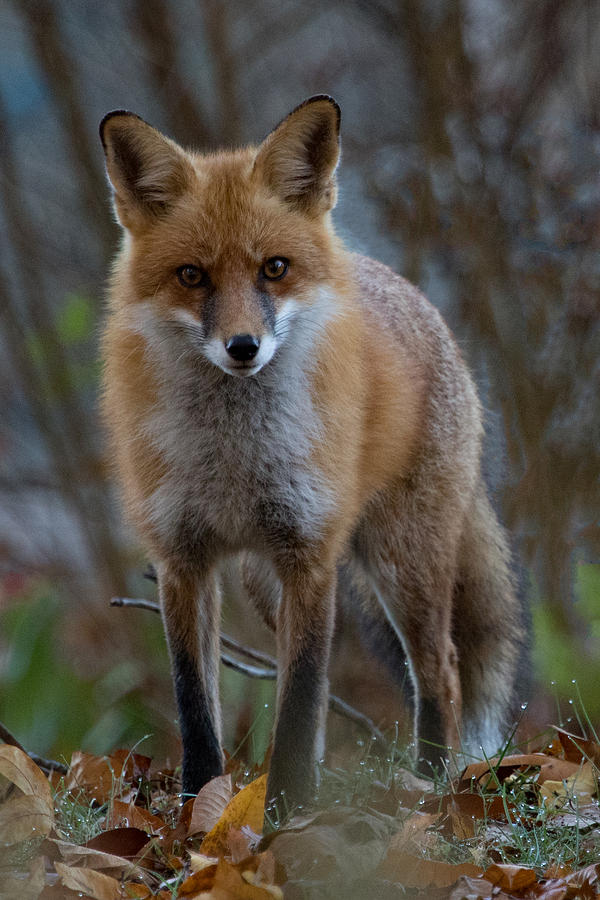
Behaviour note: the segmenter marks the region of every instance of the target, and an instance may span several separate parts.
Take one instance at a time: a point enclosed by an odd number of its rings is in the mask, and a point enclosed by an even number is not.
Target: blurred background
[[[418,284],[447,317],[477,378],[487,414],[486,471],[502,518],[510,530],[533,620],[533,684],[524,726],[527,733],[586,715],[600,725],[600,293],[600,6],[596,0],[205,0],[2,0],[0,12],[0,720],[31,750],[67,759],[74,748],[102,752],[123,744],[177,763],[179,751],[167,657],[158,615],[140,609],[110,609],[113,594],[154,598],[154,586],[141,576],[147,562],[121,516],[98,419],[99,341],[106,273],[120,236],[111,212],[97,129],[101,117],[114,107],[131,109],[181,143],[202,150],[260,140],[288,111],[312,93],[331,93],[343,110],[343,157],[336,222],[351,247],[381,259]],[[341,624],[333,667],[333,689],[387,729],[399,717],[399,694]],[[223,669],[226,745],[251,761],[263,753],[272,717],[273,685]],[[250,645],[269,650],[273,646],[229,581],[224,628]],[[330,716],[332,747],[360,736],[336,716]]]

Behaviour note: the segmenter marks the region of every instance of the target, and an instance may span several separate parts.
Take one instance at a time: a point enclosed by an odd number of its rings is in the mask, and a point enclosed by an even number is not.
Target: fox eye
[[[205,272],[200,268],[194,265],[187,264],[178,268],[176,272],[179,282],[184,286],[189,288],[201,286],[205,279]]]
[[[266,260],[261,271],[264,276],[270,280],[280,280],[286,273],[288,271],[289,263],[287,259],[279,257],[274,257]]]

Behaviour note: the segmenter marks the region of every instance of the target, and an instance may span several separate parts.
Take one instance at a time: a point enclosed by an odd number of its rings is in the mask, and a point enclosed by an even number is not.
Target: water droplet
[[[553,680],[550,682],[551,686],[556,686],[556,682],[557,681]]]
[[[358,747],[364,747],[365,745],[365,744],[364,740],[360,739],[358,739],[356,743]]]
[[[571,683],[575,685],[576,683],[577,685],[577,678],[576,680],[575,678],[571,680]]]
[[[265,709],[268,709],[269,707],[269,703],[265,703],[264,706]]]
[[[528,703],[526,702],[522,702],[520,705],[521,710],[526,710],[528,706]]]
[[[571,697],[568,701],[569,704],[572,705],[573,705],[574,702],[572,698]]]

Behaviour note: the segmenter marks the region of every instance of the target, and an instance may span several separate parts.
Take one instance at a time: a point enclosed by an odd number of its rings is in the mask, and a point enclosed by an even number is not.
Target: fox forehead
[[[190,155],[194,166],[195,178],[171,209],[134,242],[145,257],[159,253],[159,261],[167,265],[180,265],[187,262],[198,264],[214,272],[233,263],[254,268],[271,256],[301,257],[305,265],[323,266],[327,261],[329,243],[322,222],[312,222],[305,216],[291,209],[256,183],[251,174],[255,151],[250,148],[239,152],[216,154],[212,156]]]

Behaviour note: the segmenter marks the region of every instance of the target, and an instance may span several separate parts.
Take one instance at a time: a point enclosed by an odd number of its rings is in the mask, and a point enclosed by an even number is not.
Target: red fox
[[[490,504],[480,475],[481,410],[474,384],[455,342],[437,311],[414,286],[378,262],[350,253],[335,234],[330,216],[336,200],[340,110],[333,98],[319,94],[297,107],[256,147],[205,155],[186,151],[129,111],[110,112],[99,127],[116,211],[125,236],[111,278],[109,313],[104,336],[104,411],[128,510],[155,564],[183,739],[183,792],[193,793],[223,769],[218,691],[220,599],[216,574],[220,561],[234,554],[243,557],[246,582],[260,611],[276,631],[278,659],[277,713],[267,799],[285,797],[288,807],[307,801],[314,787],[316,762],[322,753],[328,667],[337,594],[348,590],[383,651],[406,656],[414,691],[414,729],[420,759],[439,765],[447,749],[496,751],[514,693],[525,634],[505,537]]]

